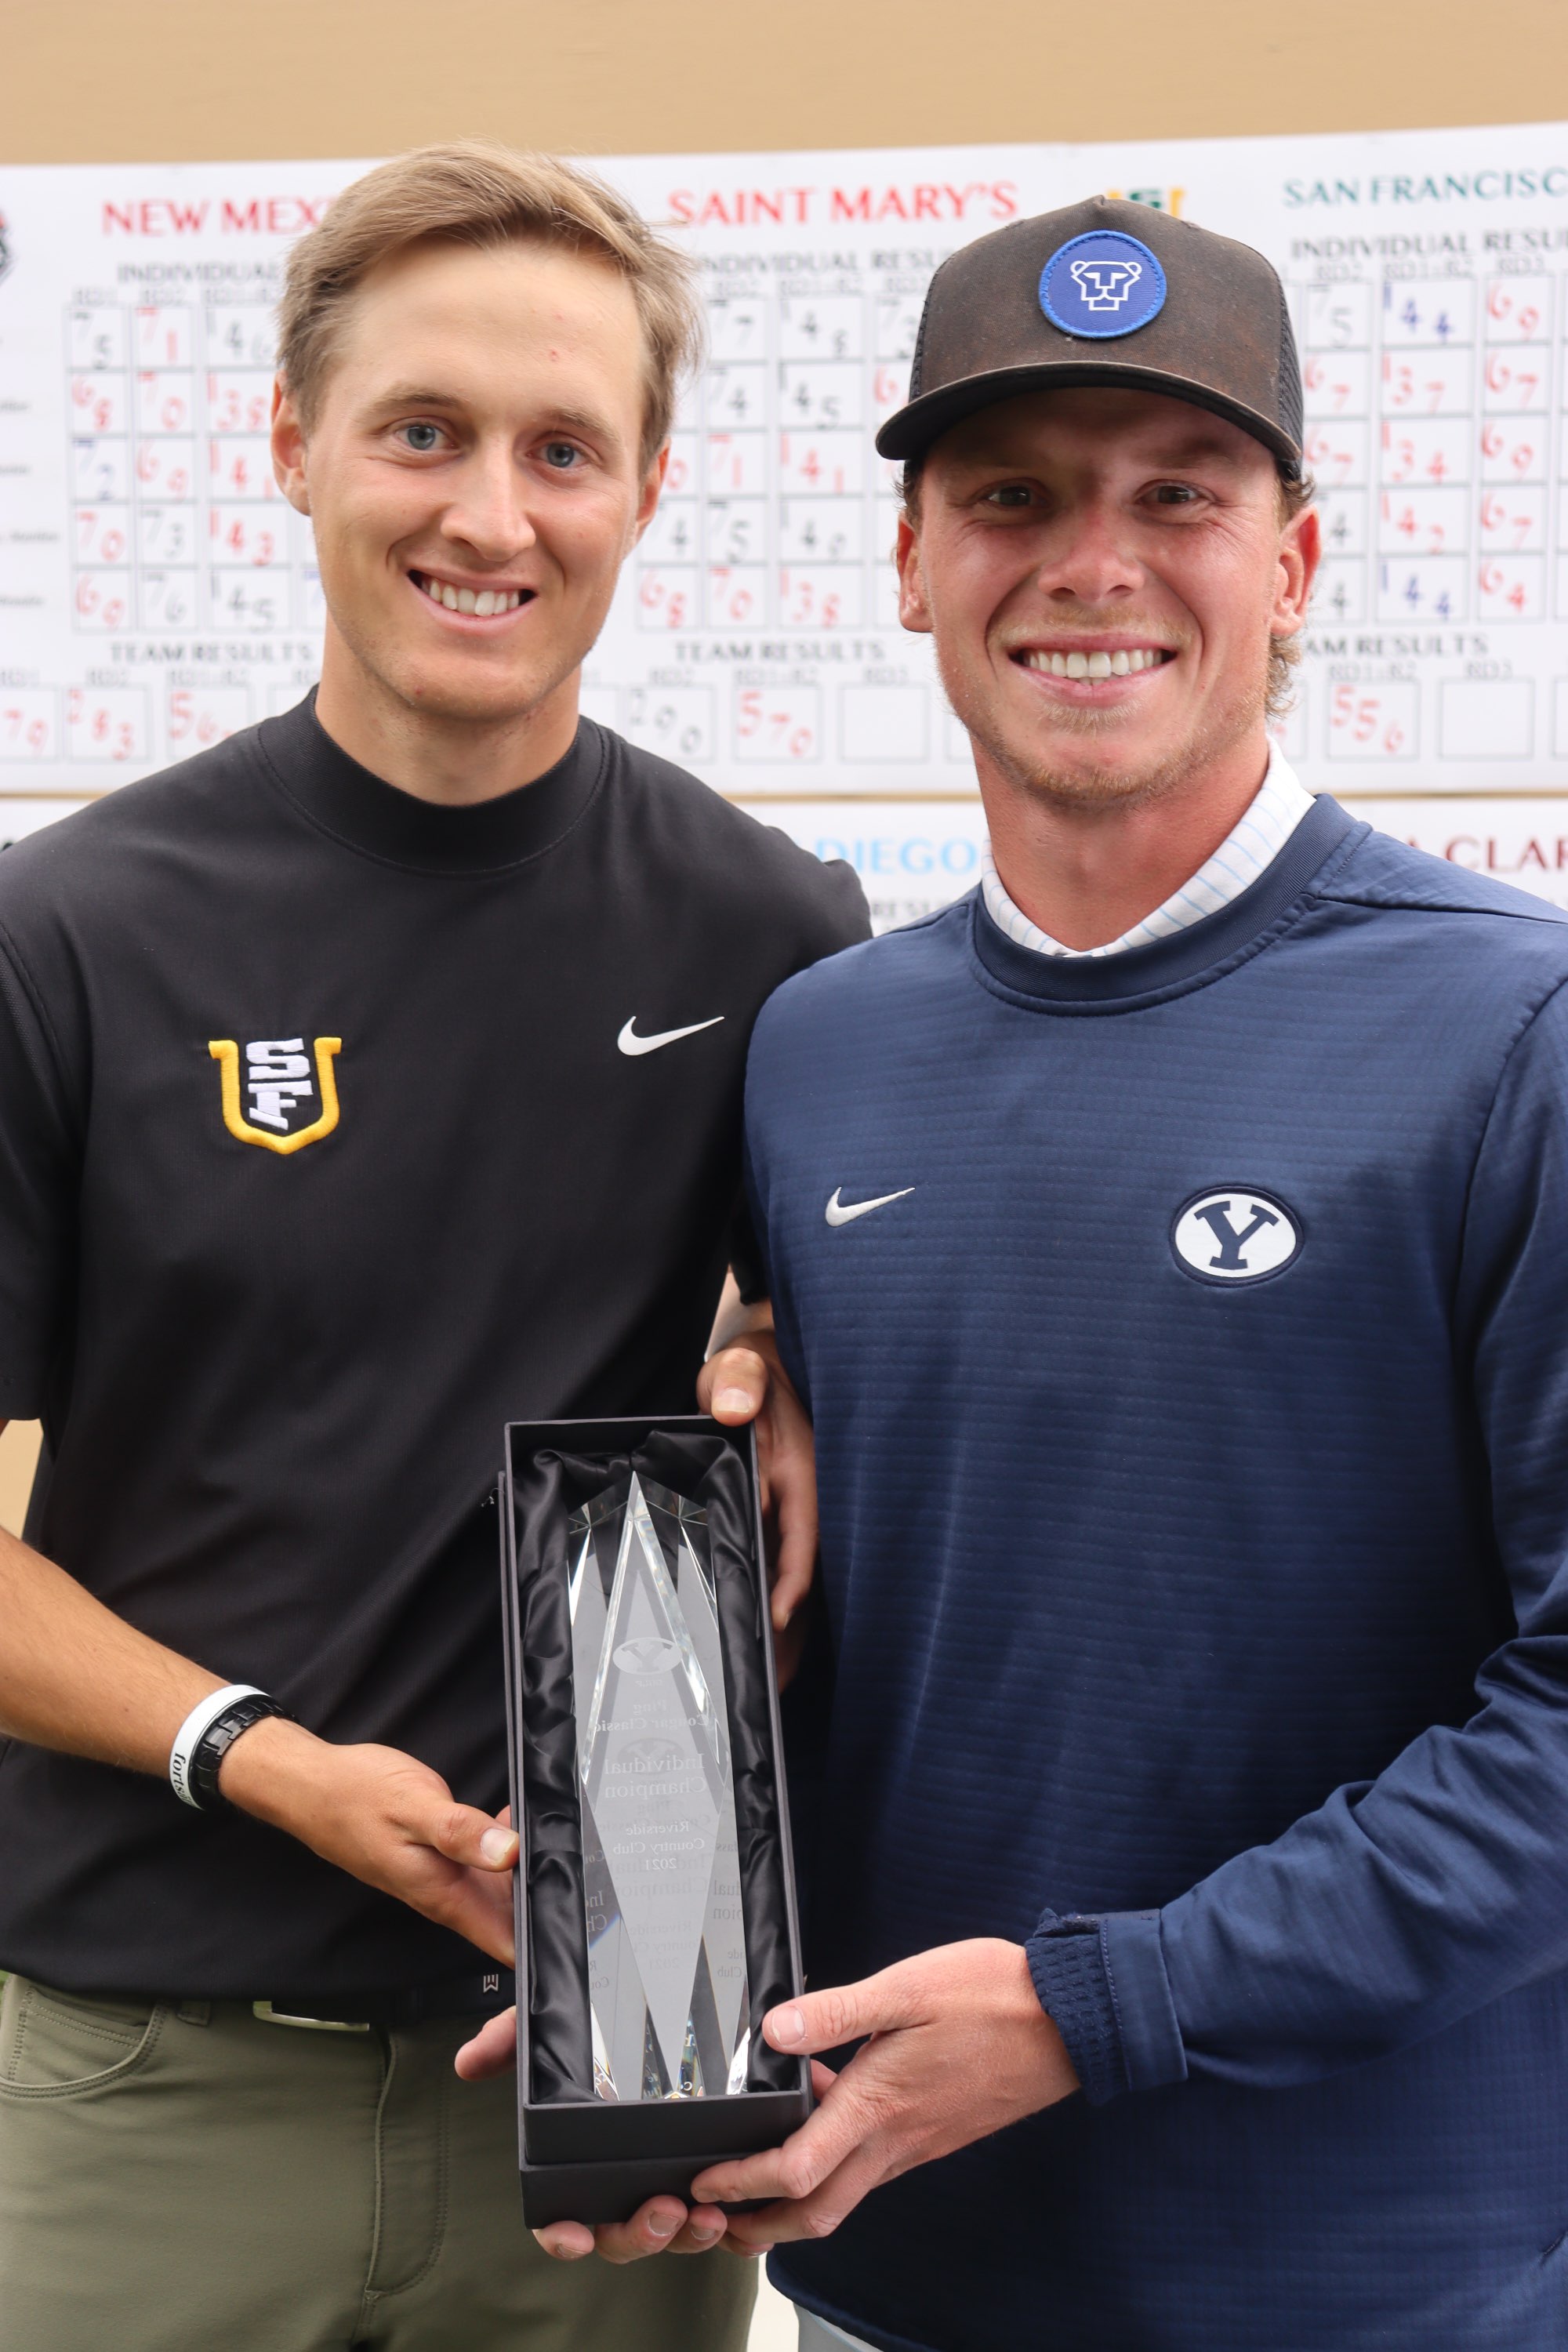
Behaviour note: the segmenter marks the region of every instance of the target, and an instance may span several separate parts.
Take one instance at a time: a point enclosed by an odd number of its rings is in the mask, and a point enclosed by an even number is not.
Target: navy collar
[[[984,972],[1010,993],[1065,1006],[1113,1006],[1155,996],[1192,982],[1249,946],[1288,910],[1350,836],[1369,832],[1327,795],[1320,795],[1271,863],[1249,887],[1226,907],[1167,938],[1100,958],[1050,956],[1011,940],[994,922],[977,888],[972,898],[972,944]]]

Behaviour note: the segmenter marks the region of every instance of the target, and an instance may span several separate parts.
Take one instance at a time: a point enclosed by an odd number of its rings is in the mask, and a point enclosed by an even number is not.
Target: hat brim
[[[877,452],[885,458],[906,460],[922,456],[936,439],[963,420],[983,409],[1030,392],[1097,386],[1140,389],[1173,397],[1221,415],[1263,444],[1278,460],[1299,472],[1302,451],[1278,425],[1253,409],[1198,381],[1123,362],[1072,360],[991,371],[945,384],[909,403],[885,422],[875,437]]]

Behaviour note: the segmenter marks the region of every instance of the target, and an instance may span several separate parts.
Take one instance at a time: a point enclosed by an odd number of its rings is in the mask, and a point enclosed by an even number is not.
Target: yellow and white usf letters
[[[342,1048],[342,1038],[322,1036],[314,1040],[315,1080],[300,1038],[253,1040],[244,1046],[246,1067],[243,1084],[249,1118],[242,1108],[241,1048],[236,1040],[210,1040],[209,1055],[219,1064],[223,1123],[235,1139],[287,1156],[333,1132],[341,1117],[332,1061]],[[288,1118],[294,1106],[317,1093],[321,1108],[310,1124],[290,1130]]]

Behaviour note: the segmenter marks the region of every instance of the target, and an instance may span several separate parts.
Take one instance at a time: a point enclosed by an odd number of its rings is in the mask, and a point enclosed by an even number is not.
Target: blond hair
[[[300,239],[290,252],[279,312],[279,370],[307,431],[315,418],[353,293],[374,267],[389,255],[425,239],[488,248],[520,240],[584,253],[611,264],[630,288],[640,317],[644,352],[643,463],[649,464],[668,437],[681,379],[700,362],[703,319],[689,260],[655,233],[626,200],[598,178],[555,157],[515,152],[493,142],[464,141],[412,150],[374,169],[338,195],[321,224]]]

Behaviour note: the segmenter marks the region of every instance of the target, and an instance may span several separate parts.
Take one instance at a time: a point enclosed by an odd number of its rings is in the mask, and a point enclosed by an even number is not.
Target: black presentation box
[[[692,2178],[711,2162],[777,2147],[811,2112],[808,2065],[762,2042],[762,2015],[803,1988],[753,1433],[695,1416],[515,1423],[507,1428],[500,1511],[510,1788],[521,1847],[517,1880],[518,2084],[522,2195],[526,2223],[625,2221],[653,2193],[687,2197]],[[680,2002],[697,1887],[708,1888],[691,1996]]]

